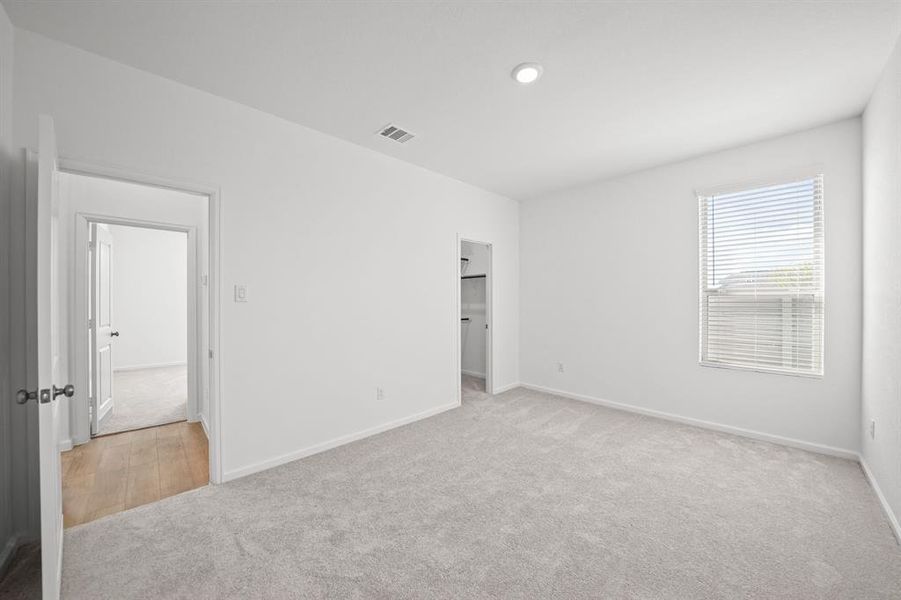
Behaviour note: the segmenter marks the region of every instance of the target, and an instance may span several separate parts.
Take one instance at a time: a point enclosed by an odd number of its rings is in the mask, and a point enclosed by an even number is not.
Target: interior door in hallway
[[[92,295],[90,324],[92,344],[92,414],[91,425],[92,435],[99,433],[101,420],[113,409],[114,401],[113,370],[113,339],[119,335],[118,331],[114,331],[112,326],[113,314],[112,273],[113,249],[113,237],[105,226],[98,224],[92,224],[92,266],[91,285]]]

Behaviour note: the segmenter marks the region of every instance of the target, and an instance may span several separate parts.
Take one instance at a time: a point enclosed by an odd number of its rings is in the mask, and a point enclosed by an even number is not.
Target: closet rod
[[[486,278],[486,275],[482,274],[484,275],[465,275],[460,278],[462,279],[467,279],[482,278]]]
[[[460,321],[470,321],[470,318],[466,317],[464,317],[460,319],[462,320]]]

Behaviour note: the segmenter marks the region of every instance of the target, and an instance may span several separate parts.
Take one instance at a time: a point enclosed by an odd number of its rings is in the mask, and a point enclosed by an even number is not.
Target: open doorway
[[[491,393],[491,281],[492,269],[491,248],[489,244],[461,239],[460,246],[460,276],[459,297],[460,319],[460,364],[461,394],[463,399]]]
[[[74,448],[62,454],[63,517],[66,528],[206,485],[211,480],[211,370],[212,366],[209,229],[209,196],[79,172],[63,172],[59,176],[60,213],[59,247],[72,249],[61,268],[67,272],[61,296],[70,308],[63,317],[69,350],[63,367],[70,372],[77,392],[68,402],[68,422],[63,424]]]
[[[187,420],[188,385],[187,380],[187,233],[181,231],[91,222],[90,229],[88,286],[90,303],[89,335],[91,350],[88,364],[91,405],[92,435],[106,435]]]

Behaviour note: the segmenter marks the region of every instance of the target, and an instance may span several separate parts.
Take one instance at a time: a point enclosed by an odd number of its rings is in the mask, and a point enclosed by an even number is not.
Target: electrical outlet
[[[377,401],[383,401],[385,396],[384,391],[381,387],[377,387],[376,393]]]
[[[871,439],[875,439],[876,431],[876,423],[875,419],[871,419],[869,423],[869,434]]]
[[[556,363],[557,369],[557,371],[561,373],[565,372],[564,364],[562,362],[558,362]]]

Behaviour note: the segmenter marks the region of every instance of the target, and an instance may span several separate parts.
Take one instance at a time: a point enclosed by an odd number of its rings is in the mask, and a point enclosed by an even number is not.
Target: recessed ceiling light
[[[514,80],[521,84],[529,84],[538,80],[543,72],[541,65],[534,63],[523,63],[516,66],[513,70],[511,74]]]

